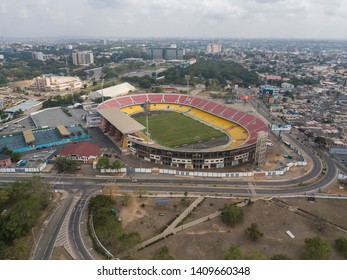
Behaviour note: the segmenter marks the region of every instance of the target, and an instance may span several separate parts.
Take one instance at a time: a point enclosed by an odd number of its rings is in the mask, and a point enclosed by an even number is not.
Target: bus
[[[290,143],[286,141],[283,141],[286,146],[290,146]]]

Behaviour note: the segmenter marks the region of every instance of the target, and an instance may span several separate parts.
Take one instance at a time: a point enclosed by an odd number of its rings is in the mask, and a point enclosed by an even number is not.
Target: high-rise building
[[[213,43],[215,44],[208,44],[205,49],[205,54],[217,54],[222,52],[222,45],[220,44]]]
[[[32,58],[35,60],[45,61],[44,56],[45,55],[41,52],[33,52],[32,54]]]
[[[74,66],[75,65],[89,65],[94,63],[94,59],[93,52],[91,51],[84,51],[82,52],[77,52],[72,54],[72,58]]]
[[[222,52],[222,45],[220,44],[212,44],[212,52],[213,54],[217,54]]]
[[[150,48],[148,49],[147,50],[147,57],[150,59],[163,59],[167,60],[178,59],[182,60],[185,53],[184,49],[180,48]]]

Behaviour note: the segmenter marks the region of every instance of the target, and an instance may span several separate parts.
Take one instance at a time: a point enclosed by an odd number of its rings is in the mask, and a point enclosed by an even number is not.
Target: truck
[[[285,154],[284,157],[290,159],[292,159],[292,154]]]
[[[27,160],[19,160],[16,164],[16,166],[26,166],[27,164]]]

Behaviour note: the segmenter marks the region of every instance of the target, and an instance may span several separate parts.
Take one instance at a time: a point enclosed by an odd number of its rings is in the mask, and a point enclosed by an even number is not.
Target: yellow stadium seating
[[[143,112],[143,108],[139,105],[134,105],[132,106],[126,107],[119,109],[122,111],[130,115],[138,113]]]

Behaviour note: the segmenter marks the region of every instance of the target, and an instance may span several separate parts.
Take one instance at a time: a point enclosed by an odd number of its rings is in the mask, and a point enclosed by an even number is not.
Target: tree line
[[[38,223],[40,217],[49,204],[51,197],[51,192],[47,182],[38,176],[31,177],[32,178],[8,184],[5,188],[0,188],[0,210],[1,214],[0,219],[0,259],[27,259],[29,258],[32,241],[30,240],[32,228]]]

